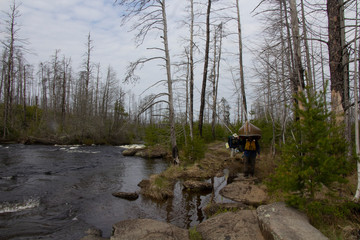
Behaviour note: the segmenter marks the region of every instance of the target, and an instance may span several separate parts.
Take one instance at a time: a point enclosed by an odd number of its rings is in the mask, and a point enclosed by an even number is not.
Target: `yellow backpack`
[[[249,151],[256,151],[256,144],[255,140],[249,141],[247,138],[246,141],[245,145],[244,150]]]

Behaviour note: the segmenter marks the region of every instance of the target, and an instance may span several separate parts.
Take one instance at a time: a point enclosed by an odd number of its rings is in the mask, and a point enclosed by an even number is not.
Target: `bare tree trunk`
[[[308,83],[308,87],[309,85],[312,92],[314,84],[312,80],[312,71],[311,66],[312,66],[310,58],[310,53],[308,41],[307,36],[307,29],[305,17],[304,5],[303,0],[301,0],[301,5],[302,19],[303,31],[304,39],[304,43],[306,56],[306,60],[307,66],[306,64],[307,70],[306,79]]]
[[[180,163],[178,149],[176,141],[175,119],[175,116],[173,100],[172,78],[171,73],[171,64],[168,44],[167,23],[166,11],[165,0],[163,0],[161,4],[162,8],[162,15],[164,27],[163,28],[163,35],[165,55],[166,63],[167,81],[169,97],[168,96],[169,106],[169,113],[170,129],[171,139],[172,155],[174,164],[178,164]]]
[[[88,35],[87,48],[85,64],[86,71],[85,80],[85,97],[83,105],[83,111],[84,115],[82,116],[86,117],[88,113],[87,109],[90,109],[88,105],[89,103],[89,87],[91,71],[90,60],[91,56],[91,52],[93,48],[91,44],[92,42],[90,33],[90,31]]]
[[[244,112],[245,120],[246,122],[248,120],[247,111],[247,104],[246,99],[244,78],[243,63],[243,55],[242,48],[243,50],[242,43],[242,37],[241,28],[240,13],[239,0],[236,0],[237,14],[237,23],[238,31],[239,51],[239,65],[240,73],[241,91],[243,108]]]
[[[189,114],[190,128],[190,136],[192,141],[193,139],[193,126],[194,118],[193,114],[194,104],[194,62],[193,58],[194,50],[193,51],[194,44],[193,40],[194,36],[193,37],[194,31],[194,5],[193,0],[190,0],[191,8],[191,13],[190,36],[190,83],[190,110]]]
[[[98,114],[98,99],[99,89],[100,73],[100,64],[97,64],[97,72],[96,83],[95,98],[95,116],[99,115]],[[130,112],[129,113],[130,115]]]
[[[285,20],[287,35],[286,40],[287,38],[288,46],[288,52],[287,57],[288,69],[290,76],[291,86],[293,97],[296,93],[297,95],[297,84],[296,77],[294,74],[295,65],[294,62],[294,57],[293,48],[291,40],[290,25],[288,21],[288,12],[286,2],[286,0],[282,0],[283,5],[284,9]],[[294,98],[293,99],[294,102],[296,102],[295,96]]]
[[[341,14],[340,12],[342,8],[340,7],[342,0],[327,0],[328,27],[329,40],[328,43],[329,52],[330,68],[331,90],[331,106],[333,111],[337,116],[337,122],[342,123],[344,120],[343,114],[344,116],[344,83],[343,64],[342,59],[343,55],[341,29],[341,20],[340,18]]]
[[[290,7],[292,31],[292,36],[294,47],[294,49],[295,75],[297,82],[297,87],[296,92],[301,91],[302,91],[305,85],[304,82],[304,73],[301,61],[301,53],[300,38],[299,29],[298,18],[298,14],[296,6],[296,0],[290,0]]]
[[[326,94],[327,90],[326,92],[326,87],[327,85],[325,79],[324,62],[322,47],[322,44],[320,44],[320,53],[321,69],[322,79],[323,89],[323,93],[324,103],[325,109],[327,109],[327,105]],[[320,34],[320,39],[321,37],[321,32]]]
[[[284,19],[283,12],[283,3],[284,2],[280,1],[280,8],[281,28],[280,32],[281,44],[281,49],[283,54],[281,56],[281,76],[283,99],[282,127],[281,132],[282,137],[282,141],[285,145],[286,140],[285,137],[286,129],[287,109],[287,105],[286,98],[287,100],[286,93],[286,88],[284,76],[285,76],[285,56],[284,58],[285,50],[285,39],[283,35],[284,23],[283,17]]]
[[[23,76],[24,80],[23,87],[23,108],[24,116],[23,125],[25,128],[27,124],[26,120],[27,122],[26,115],[26,83],[27,85],[26,80],[26,66],[24,66],[23,69]]]
[[[10,37],[9,41],[9,45],[6,46],[8,50],[8,58],[6,63],[7,67],[5,82],[4,105],[4,113],[3,132],[3,136],[5,139],[8,135],[8,127],[12,106],[12,86],[14,79],[14,54],[15,32],[15,21],[18,15],[17,11],[17,7],[15,1],[14,1],[12,6],[10,6],[9,21],[10,27],[9,25],[10,32],[9,33]]]
[[[360,58],[360,51],[358,52],[359,56],[357,59],[357,54],[358,48],[357,50],[358,23],[358,1],[356,0],[356,20],[355,29],[354,50],[355,54],[354,65],[354,87],[355,109],[355,143],[356,153],[359,158],[360,156],[360,149],[359,128],[359,106],[358,102],[359,98],[358,93],[359,95],[358,88],[358,80],[360,80],[359,76],[360,66],[359,64],[359,70],[357,65]],[[354,201],[358,202],[360,198],[360,161],[357,161],[357,179],[358,179],[356,191],[354,198]]]
[[[206,90],[206,86],[208,71],[209,50],[210,40],[210,20],[211,6],[212,0],[208,0],[207,12],[206,19],[206,37],[205,56],[204,63],[203,76],[202,87],[201,96],[201,100],[199,116],[199,133],[201,137],[202,135],[202,130],[204,119],[205,100]]]

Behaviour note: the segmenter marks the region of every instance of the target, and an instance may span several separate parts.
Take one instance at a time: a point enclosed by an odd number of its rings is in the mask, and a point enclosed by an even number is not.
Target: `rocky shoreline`
[[[178,240],[194,239],[192,235],[194,231],[199,237],[195,239],[211,240],[226,239],[231,240],[238,239],[245,240],[296,239],[300,240],[319,239],[328,239],[318,230],[312,226],[307,218],[304,214],[293,208],[287,206],[282,202],[267,204],[268,197],[265,186],[259,184],[256,178],[244,178],[241,173],[234,181],[223,188],[220,192],[221,195],[234,201],[234,203],[215,203],[208,205],[204,211],[207,215],[214,215],[191,229],[183,229],[169,223],[148,219],[135,219],[118,222],[113,225],[113,233],[109,240],[141,239]],[[99,231],[92,230],[88,230],[87,235],[80,240],[105,240]],[[201,186],[194,181],[189,181],[183,186],[196,191],[196,186],[203,190],[207,184]]]

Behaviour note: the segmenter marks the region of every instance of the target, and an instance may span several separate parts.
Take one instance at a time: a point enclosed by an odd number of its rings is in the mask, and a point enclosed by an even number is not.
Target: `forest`
[[[69,56],[63,56],[60,49],[54,50],[54,54],[38,63],[30,63],[26,60],[28,40],[23,40],[18,20],[21,16],[21,5],[14,1],[3,15],[1,40],[0,125],[1,142],[19,141],[25,143],[43,142],[66,144],[118,144],[144,142],[149,145],[162,144],[167,146],[172,155],[172,161],[176,164],[200,158],[204,151],[204,143],[216,140],[224,141],[246,121],[251,121],[263,130],[262,145],[270,151],[272,157],[279,156],[283,159],[272,182],[275,187],[290,192],[300,190],[302,196],[307,195],[312,199],[321,184],[328,185],[334,182],[341,182],[341,177],[356,171],[357,157],[360,153],[359,140],[359,89],[360,53],[358,0],[260,0],[251,13],[261,22],[262,30],[260,37],[252,42],[251,52],[252,60],[251,74],[244,74],[244,49],[250,39],[243,39],[240,11],[242,7],[239,0],[218,1],[214,0],[187,0],[184,19],[180,19],[182,35],[182,53],[172,53],[171,29],[179,27],[169,24],[168,5],[175,1],[168,0],[115,0],[113,5],[122,15],[121,25],[130,27],[130,33],[140,50],[150,34],[159,36],[153,46],[142,49],[152,54],[129,62],[125,76],[118,76],[114,67],[108,66],[106,73],[101,73],[100,64],[93,57],[94,44],[90,31],[87,37],[81,67],[75,69]],[[161,74],[147,87],[161,90],[150,94],[143,94],[125,91],[124,85],[141,81],[139,74],[144,66],[155,62]],[[218,89],[225,77],[232,82],[233,95],[224,97]],[[360,200],[359,183],[353,200]]]

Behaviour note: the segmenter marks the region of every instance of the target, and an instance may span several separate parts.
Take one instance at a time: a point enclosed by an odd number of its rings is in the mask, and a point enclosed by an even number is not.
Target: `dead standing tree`
[[[212,0],[208,0],[207,10],[206,19],[206,39],[205,56],[203,74],[203,79],[202,84],[200,109],[199,116],[199,133],[201,137],[202,135],[202,130],[204,118],[205,100],[206,90],[206,86],[208,71],[209,56],[210,42],[210,20],[211,6]]]
[[[132,30],[137,30],[138,32],[136,38],[140,45],[143,43],[147,35],[151,31],[160,31],[162,34],[162,40],[163,48],[152,48],[158,50],[164,54],[164,56],[152,57],[153,58],[140,59],[136,62],[130,63],[125,81],[134,80],[138,80],[138,77],[134,73],[137,68],[140,67],[147,62],[154,60],[161,60],[165,61],[165,66],[166,70],[168,93],[166,94],[168,97],[167,103],[169,108],[170,136],[172,151],[172,155],[174,164],[179,164],[178,148],[176,142],[175,121],[175,117],[173,99],[173,81],[171,75],[171,65],[168,40],[168,32],[166,10],[166,0],[116,0],[115,3],[124,8],[123,20],[123,24],[127,23],[130,20],[134,19],[136,23],[132,26]],[[152,106],[158,102],[155,98],[151,105]]]
[[[6,23],[6,33],[5,31],[6,40],[1,42],[5,49],[7,58],[3,64],[3,68],[5,69],[4,94],[4,106],[3,129],[3,138],[6,138],[9,134],[9,127],[12,123],[10,122],[12,109],[13,99],[13,88],[15,75],[14,70],[15,48],[18,46],[16,45],[19,40],[18,35],[19,27],[16,21],[20,16],[18,8],[19,6],[14,0],[11,6],[10,4],[10,10],[7,14],[7,18],[4,22]]]

